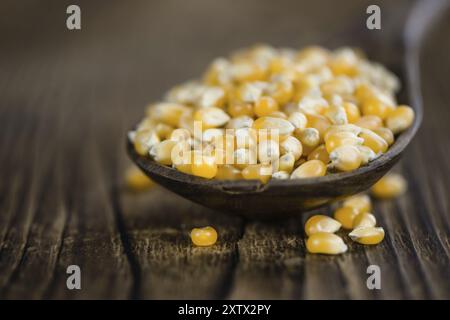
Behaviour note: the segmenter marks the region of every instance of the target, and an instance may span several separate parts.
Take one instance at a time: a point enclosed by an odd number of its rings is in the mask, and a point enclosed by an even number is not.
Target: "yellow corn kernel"
[[[295,160],[297,160],[301,157],[303,149],[302,146],[301,142],[296,138],[292,136],[287,136],[285,139],[280,142],[280,153],[283,155],[289,153],[290,153],[295,156]]]
[[[189,130],[182,128],[177,128],[171,132],[170,139],[171,140],[179,142],[185,141],[186,143],[191,138],[191,134],[189,131]]]
[[[361,166],[362,160],[361,154],[358,148],[354,146],[349,145],[345,145],[335,148],[330,154],[331,167],[335,168],[342,171],[351,171],[356,169]]]
[[[276,111],[272,113],[268,115],[268,116],[276,118],[279,118],[287,120],[288,118],[288,116],[282,111]]]
[[[352,229],[353,227],[354,220],[359,213],[355,208],[347,206],[345,206],[338,209],[334,212],[334,218],[341,223],[342,227],[345,229]]]
[[[161,164],[167,165],[171,165],[172,163],[172,150],[177,144],[177,142],[172,140],[165,140],[161,142],[152,146],[149,153],[152,158],[157,162]]]
[[[225,102],[226,94],[225,90],[223,88],[219,87],[209,86],[211,87],[206,87],[201,93],[199,97],[198,96],[197,105],[201,108],[206,108],[215,107],[222,108]]]
[[[389,146],[393,144],[394,142],[394,136],[393,132],[389,129],[385,127],[381,127],[373,130],[374,132],[385,140]]]
[[[317,129],[319,133],[321,141],[323,138],[326,132],[332,124],[330,120],[323,116],[319,115],[308,114],[306,115],[308,122],[308,127]]]
[[[387,150],[389,146],[387,142],[381,137],[374,132],[368,129],[366,129],[361,132],[359,136],[364,140],[363,145],[368,147],[373,150],[376,154],[381,153],[385,153]]]
[[[215,161],[215,157],[210,156],[206,156],[197,151],[195,152],[194,153],[193,162],[191,166],[192,173],[193,175],[209,179],[213,178],[217,175],[218,167]]]
[[[380,99],[374,98],[369,98],[365,100],[364,100],[361,106],[361,110],[363,114],[363,115],[367,116],[368,115],[374,115],[380,117],[381,119],[385,119],[388,113],[391,109],[392,108],[385,103],[385,102]]]
[[[155,132],[161,140],[169,139],[171,134],[172,134],[173,129],[174,128],[164,123],[158,123],[155,127]]]
[[[372,98],[376,96],[376,91],[373,86],[370,85],[366,83],[361,83],[363,84],[359,84],[356,88],[354,94],[358,101],[362,103],[363,102],[368,99]]]
[[[245,116],[241,116],[233,118],[228,122],[226,128],[229,129],[236,129],[247,128],[251,128],[254,121],[251,117],[244,115]]]
[[[372,186],[371,192],[375,197],[383,199],[388,199],[397,197],[401,195],[406,191],[407,187],[407,183],[405,179],[400,174],[394,173],[388,173]]]
[[[179,128],[182,128],[188,130],[192,135],[194,132],[194,119],[192,114],[184,114],[180,117],[179,122]]]
[[[275,99],[278,103],[279,105],[283,105],[287,103],[291,100],[292,97],[294,92],[294,88],[292,82],[288,80],[284,79],[272,83],[268,89],[270,96]]]
[[[301,157],[299,160],[295,161],[294,166],[294,168],[296,168],[305,163],[308,160],[304,157]]]
[[[271,97],[268,96],[264,96],[260,98],[255,102],[254,111],[254,113],[259,117],[269,116],[271,114],[279,110],[279,107],[277,101]]]
[[[346,124],[342,125],[334,125],[330,127],[329,128],[326,132],[324,136],[324,140],[327,140],[329,136],[340,132],[347,132],[352,133],[355,135],[359,135],[359,134],[362,130],[362,128],[352,124]]]
[[[274,173],[273,172],[272,177],[273,179],[284,180],[289,179],[290,177],[290,173],[289,173],[285,171],[278,171]]]
[[[329,158],[329,154],[326,149],[325,145],[320,145],[308,154],[307,160],[319,160],[326,164],[328,164],[330,160]]]
[[[181,172],[192,175],[192,165],[190,164],[176,164],[178,165],[174,165],[175,169],[176,169]]]
[[[284,70],[288,69],[288,68],[291,64],[287,57],[281,56],[277,55],[279,56],[275,56],[270,59],[269,68],[270,72],[273,74],[277,74],[283,71]]]
[[[156,126],[158,123],[157,121],[148,117],[147,117],[142,120],[141,120],[137,126],[136,131],[147,130],[154,130]]]
[[[125,174],[125,178],[126,184],[128,188],[134,191],[141,191],[146,190],[154,186],[154,182],[138,168],[135,166],[131,166],[126,170]]]
[[[234,166],[239,169],[242,170],[248,166],[249,165],[256,164],[257,162],[258,154],[254,151],[256,150],[251,150],[244,148],[238,148],[238,149],[234,151]]]
[[[223,137],[225,134],[225,130],[220,128],[209,128],[211,129],[206,129],[202,134],[202,142],[205,143],[215,143],[216,141],[216,139],[223,139]]]
[[[298,110],[303,113],[307,116],[308,122],[310,119],[310,115],[314,117],[315,115],[319,116],[325,112],[329,107],[329,105],[328,101],[321,97],[317,94],[316,94],[312,96],[306,96],[304,97],[298,102],[297,109]],[[325,119],[329,121],[326,117]],[[321,124],[319,121],[319,126]],[[318,120],[320,121],[321,119]]]
[[[266,164],[271,163],[276,160],[280,157],[280,147],[279,145],[276,141],[268,139],[270,140],[264,140],[258,143],[258,159],[260,163]]]
[[[393,110],[387,115],[386,120],[386,127],[388,128],[395,134],[399,133],[405,130],[411,126],[414,120],[415,114],[413,109],[408,106],[402,105]]]
[[[194,121],[202,121],[202,129],[215,128],[220,127],[226,124],[231,118],[221,109],[213,107],[202,109],[197,110],[194,116]]]
[[[265,84],[264,83],[264,87],[262,83],[256,82],[258,83],[252,82],[245,82],[247,83],[243,83],[236,88],[234,92],[234,96],[233,99],[237,100],[232,102],[237,103],[235,102],[243,103],[254,103],[262,96],[264,89]]]
[[[354,88],[352,81],[347,77],[335,77],[325,82],[320,85],[320,89],[324,97],[325,96],[330,96],[337,95],[341,96],[348,95],[352,93]]]
[[[334,233],[338,231],[341,227],[341,223],[334,219],[328,216],[324,215],[314,215],[307,220],[305,224],[305,232],[307,236],[311,236],[311,235],[319,232]]]
[[[335,104],[333,103],[325,110],[323,114],[335,125],[344,125],[348,123],[347,115],[345,110],[343,106],[339,104]]]
[[[287,153],[283,155],[282,155],[279,160],[278,167],[279,170],[282,171],[290,173],[293,171],[294,165],[296,160],[294,155],[291,153]]]
[[[352,231],[349,235],[349,236],[352,240],[361,244],[368,245],[374,245],[379,243],[384,239],[385,233],[383,228],[379,227],[364,227],[360,228],[357,228]]]
[[[160,142],[159,138],[153,130],[142,130],[137,132],[134,138],[134,147],[137,153],[140,155],[145,156],[143,155],[148,155],[149,149],[156,144]]]
[[[267,183],[270,179],[271,178],[272,170],[271,166],[269,166],[258,164],[253,164],[246,166],[242,171],[242,175],[244,179],[249,180],[259,180],[263,183]]]
[[[256,129],[257,130],[265,129],[270,130],[277,130],[280,137],[281,136],[291,135],[295,128],[294,127],[289,121],[284,119],[271,117],[261,117],[254,121],[252,128]]]
[[[370,130],[374,130],[377,128],[382,127],[382,119],[379,117],[375,115],[367,115],[362,117],[354,123],[356,125],[360,127],[365,128]]]
[[[374,215],[370,213],[366,212],[362,212],[364,213],[360,213],[354,218],[353,225],[353,229],[365,227],[375,227],[376,225],[376,219]]]
[[[364,165],[377,158],[378,156],[372,149],[366,146],[362,145],[358,145],[357,147],[360,152],[361,158],[361,164]]]
[[[198,228],[193,228],[190,234],[191,239],[193,243],[197,246],[211,246],[215,244],[217,240],[218,236],[217,232],[213,227],[207,226],[208,227]]]
[[[343,105],[344,109],[346,113],[348,122],[350,123],[354,123],[359,120],[361,116],[359,108],[353,103],[349,102],[344,102]]]
[[[297,60],[312,59],[310,58],[315,59],[318,63],[323,64],[327,62],[329,58],[330,54],[330,52],[326,49],[319,46],[311,45],[313,46],[308,46],[300,50],[297,54],[296,58]]]
[[[300,131],[296,131],[295,135],[299,141],[300,141],[303,146],[311,148],[314,148],[318,146],[320,142],[320,135],[319,131],[315,128],[305,128],[304,130]]]
[[[318,177],[323,176],[326,174],[327,169],[325,164],[319,160],[311,160],[305,162],[295,169],[291,175],[291,179],[304,178]]]
[[[347,59],[334,59],[329,62],[329,66],[331,70],[335,76],[339,76],[343,75],[348,76],[355,76],[357,73],[357,66],[353,63],[350,61],[345,60]]]
[[[329,254],[340,254],[346,252],[348,248],[342,239],[342,238],[332,233],[319,232],[311,235],[308,239],[306,243],[306,247],[308,252],[312,253]]]
[[[294,125],[296,131],[301,131],[305,129],[307,125],[307,120],[306,116],[302,113],[297,111],[295,111],[289,114],[288,120]]]
[[[215,179],[224,180],[234,180],[243,179],[243,177],[241,173],[238,169],[231,165],[225,165],[219,165],[218,168],[217,175],[216,173]]]
[[[254,117],[253,105],[250,103],[232,103],[228,106],[227,110],[230,115],[234,118],[242,116]]]
[[[349,197],[343,202],[343,206],[346,207],[351,207],[357,210],[358,213],[366,213],[371,211],[372,209],[372,204],[370,198],[367,194],[359,194]]]
[[[343,146],[355,146],[360,145],[363,143],[363,139],[358,137],[358,136],[351,132],[345,131],[339,131],[341,132],[330,133],[332,134],[327,134],[325,140],[325,144],[327,152],[330,153],[335,149],[338,147]]]
[[[184,105],[180,104],[165,102],[161,102],[163,103],[158,103],[150,106],[147,110],[147,114],[153,119],[157,121],[162,122],[171,126],[176,127],[178,126],[181,117],[186,114],[190,114],[192,111],[190,108]]]
[[[258,139],[256,130],[252,128],[240,128],[236,130],[235,131],[235,143],[237,148],[252,148],[256,146],[257,142]]]
[[[238,82],[247,82],[263,80],[266,76],[266,73],[264,69],[255,63],[247,62],[242,61],[233,65],[231,70],[233,78]]]

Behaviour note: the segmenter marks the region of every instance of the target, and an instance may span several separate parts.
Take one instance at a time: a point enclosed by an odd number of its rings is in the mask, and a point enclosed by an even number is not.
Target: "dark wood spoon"
[[[418,55],[419,45],[423,37],[425,28],[436,14],[444,7],[440,1],[429,7],[424,1],[418,4],[411,10],[404,28],[400,34],[401,40],[392,47],[392,54],[402,57],[401,63],[393,67],[401,80],[404,88],[400,94],[401,102],[411,105],[415,111],[415,120],[410,128],[398,136],[395,142],[386,153],[367,165],[351,172],[337,173],[322,177],[316,178],[288,180],[272,180],[265,184],[255,180],[240,180],[236,181],[216,180],[209,180],[182,173],[174,169],[161,165],[150,159],[139,155],[135,152],[132,144],[127,140],[127,149],[131,158],[136,164],[140,168],[157,183],[179,195],[210,208],[243,216],[250,219],[283,219],[321,206],[343,198],[366,190],[390,170],[399,159],[404,150],[414,137],[422,121],[422,99],[420,91]],[[374,47],[374,43],[363,41],[358,45],[363,49],[369,49]],[[392,64],[386,61],[390,68]]]

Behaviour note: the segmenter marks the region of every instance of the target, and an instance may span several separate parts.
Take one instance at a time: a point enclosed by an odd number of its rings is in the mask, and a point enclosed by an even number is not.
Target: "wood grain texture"
[[[252,222],[207,209],[183,199],[159,187],[141,194],[129,193],[123,185],[123,172],[130,164],[123,145],[126,130],[140,117],[146,104],[172,85],[198,75],[211,59],[239,47],[262,41],[277,45],[298,47],[306,44],[321,43],[332,47],[366,37],[380,37],[386,41],[396,41],[395,33],[411,1],[382,2],[384,30],[372,35],[364,28],[365,10],[370,1],[344,1],[337,6],[333,1],[300,2],[293,0],[279,1],[276,6],[271,1],[215,2],[204,0],[182,1],[133,1],[133,5],[120,1],[79,1],[83,16],[81,32],[65,30],[65,10],[69,1],[47,2],[29,1],[1,1],[0,100],[0,298],[5,299],[116,299],[213,298],[236,299],[450,299],[450,214],[449,210],[450,176],[449,104],[448,75],[450,71],[450,12],[434,27],[421,51],[421,62],[425,115],[422,127],[397,168],[409,181],[409,191],[395,201],[376,201],[374,212],[386,232],[386,240],[379,246],[365,247],[346,241],[350,246],[348,254],[335,257],[306,254],[302,227],[308,216],[274,223]],[[194,248],[187,237],[191,227],[212,224],[219,232],[219,243],[211,248]],[[82,290],[66,290],[66,267],[71,264],[80,265],[82,272]],[[382,271],[382,290],[368,291],[366,269],[369,264],[378,264]],[[396,64],[399,57],[374,46],[371,58],[388,54]],[[331,207],[320,211],[331,214]]]

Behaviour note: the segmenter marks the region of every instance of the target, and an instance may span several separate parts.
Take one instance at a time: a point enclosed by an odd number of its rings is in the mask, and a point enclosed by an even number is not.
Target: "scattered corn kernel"
[[[341,223],[342,227],[345,229],[351,229],[353,228],[354,220],[359,213],[355,208],[347,206],[345,206],[336,210],[334,214],[334,218]]]
[[[305,232],[307,236],[320,232],[334,233],[338,231],[341,227],[341,223],[338,221],[332,218],[325,215],[315,215],[311,217],[310,217],[305,224]]]
[[[207,226],[208,227],[198,228],[193,228],[190,234],[191,239],[193,243],[197,246],[210,246],[214,245],[217,241],[218,236],[217,232],[213,227]]]
[[[366,212],[362,212],[364,213],[360,213],[354,218],[353,223],[353,229],[365,227],[375,227],[376,225],[376,219],[374,215],[370,213]]]
[[[306,243],[306,247],[308,252],[312,253],[329,254],[333,255],[336,254],[340,254],[346,252],[348,248],[342,239],[342,238],[332,233],[319,232],[311,235],[308,239]]]
[[[371,192],[375,197],[383,199],[388,199],[397,197],[401,195],[406,191],[407,187],[407,183],[403,176],[399,174],[395,173],[388,173],[372,186]]]
[[[127,169],[125,173],[125,177],[126,183],[128,188],[134,191],[141,191],[146,190],[154,186],[154,182],[147,176],[138,168],[136,166],[132,166]]]
[[[358,228],[354,229],[350,234],[349,232],[349,236],[352,240],[361,244],[368,245],[374,245],[379,243],[384,239],[385,233],[383,228],[379,227],[361,227],[363,228]]]
[[[344,199],[343,206],[346,207],[351,207],[357,210],[358,213],[363,213],[370,212],[372,209],[372,205],[370,197],[366,194],[358,194],[353,196],[349,197],[345,200]]]

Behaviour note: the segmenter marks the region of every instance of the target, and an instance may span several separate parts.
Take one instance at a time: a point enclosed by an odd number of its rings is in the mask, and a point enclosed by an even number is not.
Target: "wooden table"
[[[66,7],[73,2],[2,1],[0,25],[0,208],[0,298],[63,299],[99,298],[126,299],[196,298],[359,299],[450,298],[449,194],[450,190],[450,94],[449,85],[450,63],[450,11],[433,30],[423,47],[421,60],[425,115],[423,126],[397,169],[407,177],[410,186],[407,194],[393,201],[375,202],[374,212],[387,233],[385,241],[374,248],[351,244],[348,254],[333,257],[306,254],[302,226],[308,214],[292,220],[269,224],[247,221],[203,208],[159,188],[140,194],[131,194],[123,187],[123,171],[130,163],[124,151],[124,139],[127,129],[138,120],[148,102],[156,99],[169,87],[199,74],[212,58],[258,41],[293,47],[319,42],[333,46],[351,38],[352,32],[369,33],[365,28],[365,9],[371,1],[350,1],[337,5],[335,1],[313,1],[303,4],[293,0],[266,2],[255,0],[240,2],[197,0],[181,1],[79,1],[82,11],[82,31],[70,31],[65,28]],[[194,248],[187,235],[193,226],[214,225],[220,234],[219,242],[212,248]],[[389,30],[398,23],[396,18],[404,15],[411,1],[382,2],[382,37],[389,37]],[[82,290],[68,290],[66,268],[73,264],[80,266],[82,274]],[[366,268],[373,263],[381,267],[382,290],[368,290]]]

